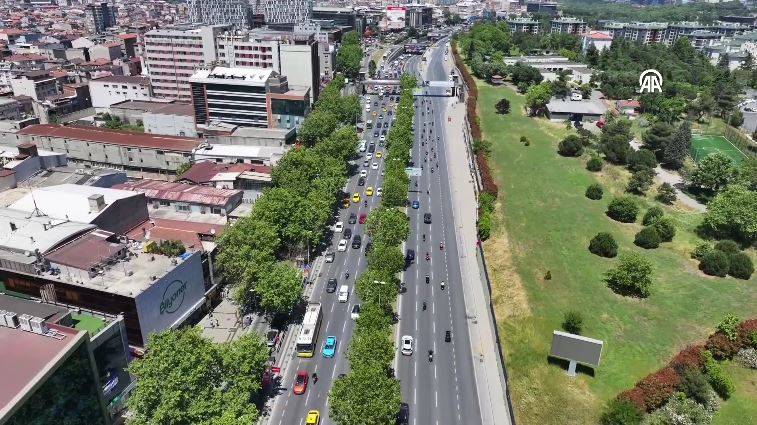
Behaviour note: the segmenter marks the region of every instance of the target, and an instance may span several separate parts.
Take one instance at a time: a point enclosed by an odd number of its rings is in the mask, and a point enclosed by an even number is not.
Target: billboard
[[[553,331],[553,337],[550,356],[584,364],[594,366],[599,366],[603,345],[603,341],[582,336],[558,331]]]
[[[141,293],[135,299],[143,340],[147,342],[147,336],[152,332],[168,329],[179,325],[200,305],[204,302],[204,280],[200,252],[194,252],[179,264]]]
[[[387,6],[386,10],[387,30],[400,30],[405,28],[406,24],[406,15],[407,11],[405,7],[395,6]]]

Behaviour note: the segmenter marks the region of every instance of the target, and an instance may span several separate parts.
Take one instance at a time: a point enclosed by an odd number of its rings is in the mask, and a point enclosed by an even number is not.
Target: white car
[[[335,223],[333,231],[336,233],[340,233],[343,231],[344,227],[344,225],[342,221],[339,221]]]
[[[386,140],[386,136],[385,135],[381,135],[379,139],[379,140],[383,142],[384,141]]]
[[[381,187],[378,187],[375,192],[376,194],[376,196],[382,196],[383,192]]]
[[[378,164],[377,162],[373,162],[371,166],[371,169],[376,170],[378,169]]]
[[[340,240],[338,244],[337,250],[340,252],[345,252],[347,249],[347,241],[345,240]]]
[[[343,285],[339,288],[338,293],[338,302],[342,303],[346,303],[348,301],[349,293],[349,288],[347,285]]]
[[[360,177],[367,177],[367,170],[361,170],[360,173]]]
[[[373,156],[371,153],[367,153],[366,155],[366,159],[369,160],[371,160]]]
[[[351,312],[351,317],[353,320],[357,320],[359,318],[360,314],[360,304],[355,304],[352,309]]]
[[[404,335],[401,339],[401,353],[404,355],[409,356],[413,354],[413,345],[414,341],[413,337],[412,337],[408,335]]]

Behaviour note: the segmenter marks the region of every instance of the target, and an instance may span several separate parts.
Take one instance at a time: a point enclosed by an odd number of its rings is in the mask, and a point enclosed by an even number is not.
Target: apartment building
[[[251,8],[248,0],[188,0],[187,4],[190,22],[202,23],[208,25],[230,25],[238,29],[245,29],[250,27],[251,15]]]
[[[587,23],[581,19],[569,17],[562,17],[550,20],[550,33],[562,34],[581,35],[587,32]]]
[[[150,100],[151,96],[151,88],[149,78],[138,76],[110,76],[91,80],[89,82],[89,88],[93,106],[97,112],[105,112],[111,105],[128,100]]]
[[[224,33],[217,37],[218,60],[231,68],[252,68],[273,69],[279,74],[287,77],[289,85],[310,90],[311,101],[316,100],[319,92],[321,71],[318,47],[314,32],[310,31],[295,32],[277,31],[260,29],[242,33]]]
[[[285,23],[294,24],[304,22],[309,19],[313,6],[313,0],[251,0],[252,13],[265,16],[265,22],[269,24],[280,24]]]
[[[198,25],[177,25],[177,26],[152,30],[147,32],[144,37],[145,48],[143,60],[143,68],[147,70],[156,97],[178,100],[189,101],[191,97],[189,85],[189,78],[200,68],[215,61],[217,57],[216,53],[215,42],[216,37],[229,27],[225,25],[202,26]]]
[[[539,33],[539,22],[533,19],[529,18],[516,18],[507,20],[507,23],[510,29],[511,33],[516,33],[520,32],[524,33],[537,34]]]
[[[36,101],[41,101],[54,96],[60,94],[58,83],[56,78],[50,75],[49,71],[43,70],[34,70],[20,73],[10,80],[10,84],[13,91],[14,96],[19,96],[23,95],[31,98]]]
[[[116,19],[117,9],[106,2],[101,2],[97,3],[91,4],[85,6],[86,27],[92,32],[98,34],[104,33],[106,29],[116,25]]]

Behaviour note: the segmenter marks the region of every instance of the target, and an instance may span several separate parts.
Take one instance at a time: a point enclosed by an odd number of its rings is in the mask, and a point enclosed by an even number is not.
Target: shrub
[[[680,383],[680,377],[672,368],[667,367],[649,375],[637,383],[636,386],[641,392],[646,411],[652,411],[664,405],[673,394]]]
[[[715,249],[723,252],[728,254],[732,254],[740,252],[740,247],[735,241],[731,240],[721,240],[716,243],[714,247]]]
[[[736,341],[738,337],[738,333],[740,322],[740,318],[732,314],[727,314],[719,323],[716,328],[725,335],[728,339],[732,341]]]
[[[530,146],[530,140],[525,136],[521,136],[520,139],[520,143],[524,144],[526,146]]]
[[[485,240],[489,239],[491,235],[492,225],[492,221],[491,212],[486,211],[479,215],[478,226],[478,236],[480,240]]]
[[[711,353],[705,351],[705,360],[704,371],[711,386],[720,397],[727,400],[732,394],[734,390],[734,385],[730,377],[725,373],[720,364],[716,361]]]
[[[580,138],[574,135],[569,135],[563,140],[559,143],[558,148],[558,152],[561,156],[570,157],[577,157],[583,155],[584,148]]]
[[[672,221],[669,217],[663,217],[658,220],[654,223],[652,227],[656,229],[659,235],[662,242],[670,242],[674,237],[676,233],[676,229]]]
[[[562,324],[562,328],[567,332],[574,334],[580,334],[582,329],[583,321],[583,317],[579,312],[575,311],[567,311],[564,316],[564,320]]]
[[[704,364],[704,358],[703,354],[705,350],[704,345],[693,345],[687,347],[682,350],[670,361],[669,365],[680,374],[687,369],[693,369],[700,370]]]
[[[508,114],[510,111],[510,103],[508,99],[504,98],[502,99],[496,103],[495,108],[498,114]]]
[[[701,261],[705,255],[713,250],[712,246],[708,242],[703,242],[698,244],[692,252],[690,257]]]
[[[597,255],[608,258],[614,258],[617,254],[618,244],[610,233],[601,232],[591,239],[589,247],[589,251]]]
[[[603,196],[603,190],[601,185],[597,184],[591,184],[591,185],[587,187],[585,194],[586,197],[593,200],[598,200],[602,198]]]
[[[645,419],[644,423],[649,425],[676,424],[680,424],[701,425],[708,424],[712,421],[713,412],[707,411],[704,406],[694,401],[687,398],[685,394],[681,393],[676,393],[667,404],[660,409],[651,413],[651,415]]]
[[[643,411],[639,409],[636,405],[627,399],[621,398],[610,400],[601,416],[600,421],[600,425],[636,425],[640,424],[643,418]]]
[[[484,211],[493,211],[495,207],[496,197],[489,193],[482,193],[479,197],[479,210]]]
[[[681,381],[680,390],[689,397],[701,404],[705,404],[709,395],[710,387],[706,376],[698,369],[685,369],[681,375]]]
[[[699,267],[705,274],[713,276],[725,277],[730,267],[728,255],[718,250],[712,250],[704,255],[701,260]]]
[[[658,232],[654,226],[649,226],[644,228],[635,235],[634,243],[638,246],[647,249],[654,249],[660,246],[661,240],[660,236]]]
[[[660,202],[664,203],[669,205],[676,201],[677,197],[677,193],[674,187],[668,183],[663,183],[659,186],[658,186],[656,199]]]
[[[628,295],[640,297],[647,297],[651,292],[653,268],[651,262],[637,253],[630,253],[625,255],[621,256],[619,264],[616,268],[608,270],[606,273],[605,279],[609,287],[614,291],[622,295]]]
[[[738,363],[747,368],[753,369],[757,369],[757,349],[753,348],[746,348],[739,351],[735,357],[735,359]]]
[[[611,218],[617,221],[625,223],[631,223],[636,221],[636,217],[639,211],[639,208],[634,199],[630,197],[615,197],[609,204],[606,214]]]
[[[717,359],[730,359],[737,353],[740,348],[738,341],[730,340],[726,335],[721,332],[717,332],[709,337],[705,345],[708,351]]]
[[[657,165],[657,161],[654,153],[647,149],[642,148],[637,151],[632,152],[629,156],[628,163],[628,168],[632,171],[639,171],[643,169],[654,169]]]
[[[654,224],[656,221],[664,216],[664,211],[660,207],[654,206],[647,210],[647,211],[643,217],[642,224],[646,226]]]
[[[736,278],[747,280],[750,278],[754,271],[754,266],[750,257],[741,251],[730,256],[730,265],[728,274]]]
[[[743,322],[739,325],[739,343],[741,347],[748,347],[757,348],[757,319],[751,319]]]
[[[603,167],[603,161],[600,157],[594,156],[593,157],[589,159],[587,163],[586,168],[588,171],[597,172],[601,171]]]
[[[653,182],[654,175],[654,171],[650,169],[642,169],[633,173],[627,185],[626,190],[631,193],[635,193],[640,195],[644,195],[651,186]]]

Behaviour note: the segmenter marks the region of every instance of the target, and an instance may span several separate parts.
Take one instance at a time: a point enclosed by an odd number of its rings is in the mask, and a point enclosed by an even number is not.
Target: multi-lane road
[[[416,167],[423,167],[421,174],[410,179],[409,201],[419,201],[419,209],[407,208],[412,230],[405,247],[415,251],[416,259],[401,276],[408,290],[399,296],[398,309],[396,375],[401,382],[403,401],[409,405],[409,424],[481,424],[464,303],[445,150],[445,108],[449,101],[446,97],[416,96],[415,139],[411,155]],[[336,253],[334,263],[326,263],[314,281],[310,301],[322,303],[323,319],[315,355],[311,358],[288,357],[294,354],[286,349],[281,355],[288,359],[281,383],[281,392],[276,398],[266,422],[273,425],[302,424],[309,409],[321,411],[321,424],[333,424],[328,415],[328,394],[334,379],[348,372],[349,365],[345,354],[355,325],[349,313],[359,301],[354,291],[354,281],[366,268],[365,244],[368,240],[364,223],[348,224],[349,214],[367,214],[381,204],[379,196],[365,196],[365,189],[382,187],[385,157],[377,158],[376,152],[386,153],[379,140],[385,123],[393,118],[382,109],[392,110],[392,104],[385,95],[383,101],[374,95],[365,95],[365,101],[371,104],[371,112],[364,111],[364,121],[373,120],[374,129],[365,129],[363,139],[374,142],[376,150],[368,161],[368,167],[362,166],[369,152],[363,152],[354,163],[355,174],[349,178],[346,190],[349,194],[360,193],[361,200],[340,211],[336,219],[364,238],[361,247],[354,250],[349,243],[346,252],[337,252],[337,245],[343,234],[334,233],[329,250]],[[443,64],[446,48],[442,45],[426,54],[427,62],[422,64],[419,56],[411,57],[398,67],[425,80],[448,80]],[[294,395],[292,389],[296,373],[301,370],[319,376],[316,384],[311,378],[304,394]],[[338,302],[336,293],[327,293],[325,287],[329,278],[336,278],[339,286],[347,284],[350,290],[349,300],[345,303]],[[325,359],[320,352],[326,336],[335,336],[338,342],[336,356]],[[403,334],[412,336],[415,342],[413,355],[407,356],[399,355],[399,339]],[[360,170],[368,170],[363,187],[358,185]],[[433,216],[430,224],[424,223],[423,217],[426,212]],[[433,350],[433,361],[429,361],[429,350]],[[444,341],[447,330],[451,340]]]

